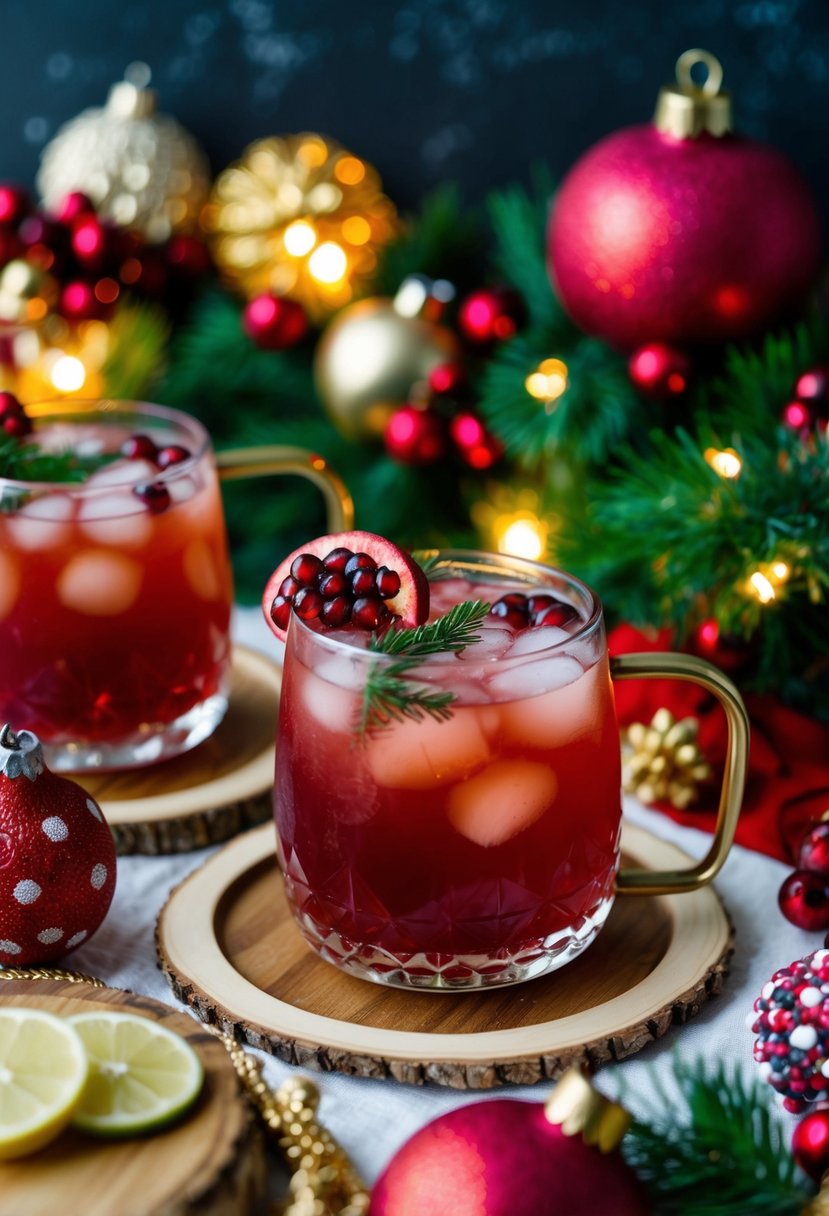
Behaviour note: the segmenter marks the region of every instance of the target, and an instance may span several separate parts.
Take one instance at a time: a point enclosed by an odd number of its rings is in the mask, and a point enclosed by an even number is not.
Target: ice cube
[[[74,502],[67,493],[46,493],[27,502],[8,518],[7,527],[15,547],[29,551],[58,547],[67,544],[72,534],[71,522],[74,512]]]
[[[17,563],[12,555],[0,550],[0,620],[4,619],[12,610],[16,602],[20,584],[20,571]]]
[[[542,651],[556,646],[563,641],[572,641],[571,636],[562,629],[554,626],[541,626],[526,629],[515,635],[510,654],[510,658]]]
[[[580,666],[573,659],[564,656],[544,662],[565,664],[573,679],[560,687],[554,687],[538,696],[529,695],[498,706],[504,740],[531,747],[547,749],[561,746],[577,738],[600,734],[609,703],[609,676],[604,662],[595,665],[582,675]]]
[[[323,665],[317,668],[317,673],[306,670],[302,671],[299,694],[307,712],[325,729],[346,734],[351,731],[360,704],[354,692],[337,680],[330,680],[331,675],[338,675],[342,678],[349,679],[345,670],[335,671],[327,659],[327,673],[323,675]]]
[[[529,827],[553,804],[557,793],[558,783],[555,772],[546,764],[521,760],[497,760],[449,792],[447,806],[448,819],[459,833],[481,847],[493,847],[504,843]]]
[[[450,608],[459,603],[474,597],[470,596],[470,586],[465,579],[455,579],[451,578],[430,583],[430,614],[433,618],[445,614]]]
[[[490,676],[488,684],[493,700],[502,701],[516,701],[537,696],[565,686],[579,679],[583,673],[581,665],[571,656],[562,654],[513,664],[508,662]]]
[[[488,758],[489,750],[476,709],[471,708],[455,708],[450,719],[441,722],[427,716],[420,722],[408,721],[393,724],[374,733],[369,740],[366,750],[366,761],[370,772],[379,785],[392,788],[424,790],[444,786],[463,778],[482,766]]]
[[[156,465],[148,461],[139,459],[131,460],[122,459],[112,462],[93,473],[87,480],[86,485],[93,488],[101,488],[105,486],[130,486],[152,481],[158,479],[159,471]]]
[[[57,580],[57,594],[64,606],[79,613],[92,616],[115,616],[128,610],[139,596],[142,580],[142,568],[139,563],[116,552],[89,549],[79,552],[64,567]]]
[[[476,632],[480,640],[464,648],[457,657],[464,662],[486,660],[494,660],[504,656],[513,645],[515,637],[511,630],[494,626],[483,625]]]
[[[217,555],[204,539],[197,539],[186,546],[181,560],[185,577],[192,590],[203,600],[216,600],[221,598],[225,587],[225,580],[219,567]]]
[[[82,532],[90,539],[104,545],[133,548],[140,547],[148,542],[152,534],[152,519],[146,506],[129,488],[117,492],[114,488],[111,492],[84,496],[80,504],[78,514]]]
[[[192,475],[180,475],[164,481],[173,502],[180,503],[186,502],[193,498],[199,489],[197,481]]]

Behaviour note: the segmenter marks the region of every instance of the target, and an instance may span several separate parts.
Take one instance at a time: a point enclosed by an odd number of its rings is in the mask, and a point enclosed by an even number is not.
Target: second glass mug
[[[470,552],[442,552],[429,563],[434,597],[442,597],[439,612],[463,598],[497,599],[507,591],[549,592],[575,609],[579,624],[569,637],[554,629],[537,630],[525,653],[470,664],[444,655],[422,660],[414,676],[421,687],[456,693],[449,721],[400,721],[356,740],[364,685],[373,665],[392,662],[331,633],[319,633],[293,615],[289,626],[282,689],[274,800],[279,856],[291,909],[306,940],[323,958],[353,975],[399,987],[453,990],[509,984],[542,975],[577,957],[599,934],[617,894],[664,894],[696,890],[716,875],[732,843],[743,792],[748,752],[748,721],[739,693],[729,679],[705,660],[673,653],[608,657],[601,604],[591,589],[566,573],[525,560]],[[618,871],[621,818],[620,745],[610,678],[673,678],[698,682],[718,698],[726,714],[729,742],[716,831],[708,856],[687,871]]]
[[[89,455],[118,453],[123,441],[136,434],[148,436],[158,448],[177,446],[177,461],[162,469],[143,459],[104,466],[80,484],[31,483],[0,479],[0,721],[35,731],[43,741],[49,766],[59,770],[126,767],[153,762],[189,749],[212,733],[227,708],[230,676],[230,621],[233,593],[219,481],[272,474],[296,474],[312,480],[324,494],[330,532],[351,529],[354,508],[345,487],[322,458],[297,447],[269,446],[214,453],[202,423],[184,413],[149,403],[63,400],[27,406],[41,444],[59,450],[69,447]]]

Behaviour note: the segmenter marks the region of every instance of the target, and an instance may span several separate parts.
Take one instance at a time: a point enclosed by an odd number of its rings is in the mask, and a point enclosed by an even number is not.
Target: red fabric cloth
[[[747,787],[736,835],[737,843],[782,860],[790,860],[807,827],[829,809],[829,729],[813,719],[784,706],[772,696],[749,696],[744,697],[751,722],[751,748]],[[728,742],[724,715],[716,700],[696,685],[670,680],[627,680],[615,682],[616,706],[621,726],[636,721],[648,723],[658,708],[665,706],[678,718],[690,715],[698,719],[700,748],[720,778]],[[609,640],[610,654],[672,649],[667,630],[650,637],[625,624],[612,631]],[[719,786],[706,793],[696,809],[677,811],[667,804],[657,804],[666,814],[681,824],[714,831]]]

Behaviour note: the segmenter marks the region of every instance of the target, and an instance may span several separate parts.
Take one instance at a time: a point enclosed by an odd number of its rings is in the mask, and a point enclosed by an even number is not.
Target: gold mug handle
[[[219,480],[224,481],[253,477],[276,475],[298,475],[310,481],[322,492],[326,507],[328,533],[336,533],[352,530],[354,525],[354,507],[352,498],[342,479],[333,471],[324,458],[303,448],[281,445],[266,445],[216,452],[216,464]]]
[[[695,866],[677,871],[621,870],[617,877],[616,888],[618,895],[639,894],[663,895],[694,891],[709,883],[722,867],[733,841],[745,786],[749,749],[749,723],[744,703],[735,685],[716,666],[693,656],[666,652],[626,654],[611,659],[611,675],[616,678],[671,678],[699,684],[717,698],[725,712],[728,731],[728,751],[720,796],[717,820],[713,842],[706,856]]]

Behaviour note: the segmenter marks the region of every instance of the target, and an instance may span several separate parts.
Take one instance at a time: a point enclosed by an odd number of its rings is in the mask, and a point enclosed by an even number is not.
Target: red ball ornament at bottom
[[[446,454],[446,434],[444,422],[436,412],[428,408],[418,408],[411,406],[404,406],[396,411],[388,421],[384,436],[386,450],[391,457],[400,463],[411,465],[427,465],[435,463]]]
[[[257,346],[265,350],[282,350],[296,345],[305,337],[308,327],[307,315],[300,304],[290,299],[265,293],[256,297],[248,303],[244,311],[242,321],[244,330]]]
[[[645,1216],[653,1210],[638,1180],[616,1150],[606,1154],[587,1144],[580,1134],[567,1135],[549,1118],[544,1104],[508,1099],[473,1103],[442,1116],[415,1134],[396,1155],[373,1189],[368,1216],[542,1216]]]
[[[819,1182],[822,1176],[829,1168],[829,1107],[816,1110],[806,1115],[797,1125],[792,1136],[792,1154],[797,1165],[815,1181]]]
[[[661,399],[681,396],[687,389],[691,372],[691,364],[687,355],[677,347],[663,342],[654,342],[639,347],[630,357],[628,366],[630,379],[639,392],[646,396]]]

